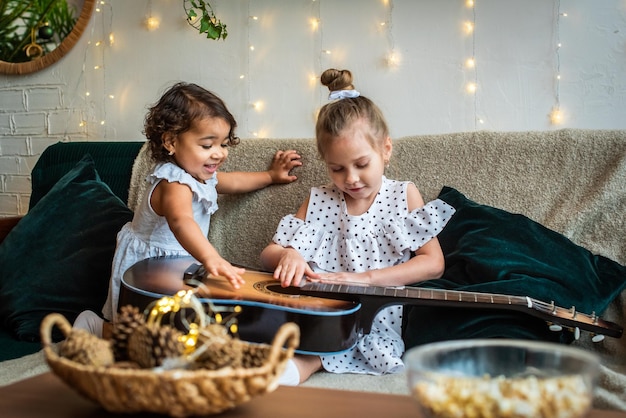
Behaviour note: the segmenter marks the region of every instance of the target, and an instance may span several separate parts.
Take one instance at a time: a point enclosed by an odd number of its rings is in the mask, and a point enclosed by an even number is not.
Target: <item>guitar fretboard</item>
[[[463,306],[474,305],[478,307],[505,308],[526,312],[534,316],[539,317],[550,323],[559,324],[570,327],[577,327],[592,332],[618,338],[622,335],[623,329],[618,325],[601,319],[593,312],[589,315],[577,311],[574,306],[568,309],[557,306],[552,302],[548,303],[525,296],[521,296],[424,288],[403,286],[395,287],[369,286],[356,284],[310,282],[300,287],[304,292],[319,294],[352,295],[370,298],[389,298],[388,304],[399,303],[441,305],[456,305]]]

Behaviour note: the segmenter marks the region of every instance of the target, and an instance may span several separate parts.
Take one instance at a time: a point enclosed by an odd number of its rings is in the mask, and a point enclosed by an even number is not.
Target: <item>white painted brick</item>
[[[22,111],[26,111],[26,108],[23,89],[19,88],[9,88],[5,89],[0,89],[0,112]]]
[[[0,155],[5,156],[13,156],[17,155],[21,156],[30,155],[29,150],[28,137],[8,137],[0,137]]]
[[[0,173],[8,175],[29,175],[32,170],[32,166],[30,164],[30,160],[34,157],[7,156],[0,156]]]
[[[15,215],[23,216],[28,212],[30,199],[30,191],[29,194],[20,194],[18,202],[18,211]]]
[[[20,170],[21,170],[19,174],[30,175],[34,166],[38,160],[40,156],[38,155],[32,155],[34,156],[20,157]]]
[[[31,177],[26,175],[7,175],[4,182],[4,191],[10,193],[15,193],[20,195],[25,194],[30,194],[32,188]]]
[[[56,137],[51,137],[48,136],[44,137],[30,137],[30,151],[31,155],[39,157],[47,147],[51,145],[61,141],[61,139]]]
[[[0,193],[0,215],[5,216],[14,216],[20,213],[18,202],[18,196],[14,194]]]
[[[26,102],[26,107],[28,111],[45,110],[58,109],[62,107],[61,96],[62,98],[60,88],[53,86],[47,87],[35,87],[25,90]]]
[[[11,135],[12,131],[11,116],[11,114],[7,113],[0,113],[0,136],[5,135]]]
[[[33,112],[31,113],[17,113],[13,115],[13,118],[15,126],[15,135],[46,135],[46,115],[42,112]]]
[[[83,119],[81,111],[76,109],[67,109],[69,110],[54,111],[50,112],[48,118],[48,135],[84,134],[86,131],[86,127],[80,125]]]

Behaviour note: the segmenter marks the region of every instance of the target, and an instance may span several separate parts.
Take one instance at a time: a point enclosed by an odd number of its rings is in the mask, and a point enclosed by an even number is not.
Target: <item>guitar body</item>
[[[191,257],[158,257],[140,261],[125,272],[121,285],[119,306],[132,305],[142,309],[164,296],[170,296],[182,289],[192,288],[185,282],[185,277],[201,281],[204,289],[198,292],[200,298],[218,307],[242,307],[236,317],[241,340],[270,344],[279,327],[286,322],[295,322],[300,328],[301,334],[298,352],[304,354],[330,354],[345,351],[354,346],[359,336],[369,333],[374,316],[383,308],[390,305],[411,305],[498,309],[519,311],[542,319],[555,331],[565,328],[572,330],[578,336],[581,330],[593,333],[592,341],[600,341],[606,336],[621,338],[624,329],[617,324],[602,320],[594,313],[588,315],[577,311],[574,307],[567,309],[528,297],[413,287],[409,286],[393,287],[368,286],[352,283],[309,282],[299,287],[284,288],[268,273],[248,271],[244,274],[245,285],[235,291],[224,278],[205,277],[203,268]]]
[[[271,344],[273,337],[281,325],[287,322],[295,322],[301,329],[300,345],[296,352],[303,354],[331,354],[347,350],[354,346],[358,337],[361,308],[361,304],[354,301],[339,300],[302,295],[297,293],[294,288],[284,288],[268,273],[249,271],[244,274],[246,284],[239,289],[234,289],[226,279],[207,277],[201,280],[208,290],[209,294],[198,293],[202,301],[209,301],[216,306],[228,307],[241,306],[241,312],[236,315],[239,337],[245,341]],[[198,262],[190,257],[159,257],[140,261],[125,272],[121,285],[119,306],[131,305],[143,310],[154,301],[164,296],[170,296],[182,289],[192,288],[184,282],[185,273]]]

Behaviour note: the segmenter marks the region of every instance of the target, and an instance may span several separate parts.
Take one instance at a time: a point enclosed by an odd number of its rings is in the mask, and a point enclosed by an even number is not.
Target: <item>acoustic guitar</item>
[[[237,317],[240,338],[250,342],[270,343],[278,328],[285,322],[294,322],[301,328],[301,341],[297,352],[304,354],[329,354],[341,352],[352,348],[360,336],[368,333],[376,313],[385,306],[396,305],[444,306],[472,308],[488,308],[519,311],[545,320],[552,329],[558,330],[564,327],[577,331],[581,330],[591,332],[596,342],[606,336],[620,338],[623,330],[619,325],[603,320],[594,314],[589,315],[578,312],[573,308],[567,309],[524,296],[518,296],[410,287],[384,287],[314,282],[308,282],[300,287],[282,287],[269,273],[247,270],[244,275],[245,285],[236,290],[223,278],[207,276],[203,267],[190,257],[157,257],[141,261],[132,266],[124,275],[120,292],[119,306],[132,305],[144,309],[154,301],[164,296],[170,296],[182,289],[191,289],[190,279],[201,281],[204,285],[198,292],[199,299],[211,302],[214,306],[242,308]]]

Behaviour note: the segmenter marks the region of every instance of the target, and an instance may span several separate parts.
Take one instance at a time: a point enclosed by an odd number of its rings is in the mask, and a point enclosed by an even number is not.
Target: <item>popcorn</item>
[[[482,377],[458,377],[435,375],[429,379],[416,383],[412,388],[412,393],[419,402],[433,417],[442,418],[570,418],[582,416],[589,410],[592,404],[592,394],[583,377],[575,375],[556,377],[544,377],[528,376],[516,378],[507,378],[500,376],[493,378],[487,375]]]

